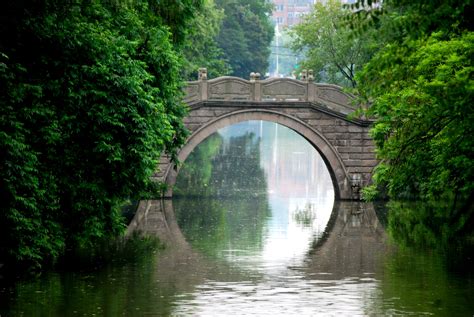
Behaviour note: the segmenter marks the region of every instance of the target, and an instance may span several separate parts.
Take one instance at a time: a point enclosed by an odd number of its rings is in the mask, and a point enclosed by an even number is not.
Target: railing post
[[[256,72],[258,73],[251,72],[253,73],[250,73],[250,81],[253,85],[253,100],[256,101],[261,101],[261,92],[260,73]]]
[[[308,101],[309,99],[309,89],[308,76],[308,72],[305,68],[301,73],[300,75],[301,77],[301,81],[305,82],[305,87],[306,91],[305,96],[305,101]]]
[[[207,73],[207,68],[199,68],[198,79],[201,96],[200,100],[203,101],[208,99],[208,92]]]
[[[308,70],[307,87],[307,101],[314,102],[316,99],[315,93],[316,95],[316,93],[314,89],[312,89],[314,84],[313,82],[314,80],[313,70],[309,69],[311,70]]]

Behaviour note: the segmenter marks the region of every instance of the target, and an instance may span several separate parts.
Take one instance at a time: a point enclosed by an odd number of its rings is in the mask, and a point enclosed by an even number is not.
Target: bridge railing
[[[314,78],[311,71],[303,71],[301,80],[286,78],[272,78],[261,80],[259,73],[250,73],[250,80],[246,80],[241,78],[226,76],[208,80],[207,77],[207,71],[204,67],[199,70],[199,77],[197,81],[188,82],[185,88],[185,97],[184,101],[190,105],[205,101],[233,101],[266,102],[272,101],[282,102],[286,101],[297,102],[308,102],[322,104],[329,108],[345,113],[349,113],[356,109],[355,100],[354,96],[343,91],[341,87],[330,84],[313,83]]]

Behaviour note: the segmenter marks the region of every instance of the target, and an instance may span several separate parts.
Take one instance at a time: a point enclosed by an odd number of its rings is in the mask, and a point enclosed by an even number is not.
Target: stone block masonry
[[[295,131],[307,139],[323,157],[333,180],[337,199],[348,200],[360,200],[360,188],[370,183],[373,170],[378,162],[375,156],[375,148],[369,133],[372,121],[363,119],[347,117],[358,108],[354,105],[355,97],[345,92],[339,86],[311,83],[312,76],[303,76],[303,81],[284,78],[274,78],[260,81],[260,74],[251,73],[251,81],[233,77],[224,77],[208,80],[205,70],[201,69],[198,81],[187,83],[185,100],[191,108],[184,122],[191,134],[187,142],[179,152],[178,157],[183,162],[194,148],[208,136],[223,127],[247,120],[263,120],[279,123]],[[170,196],[179,171],[170,164],[168,157],[163,157],[153,178],[169,184],[169,189],[165,196]]]

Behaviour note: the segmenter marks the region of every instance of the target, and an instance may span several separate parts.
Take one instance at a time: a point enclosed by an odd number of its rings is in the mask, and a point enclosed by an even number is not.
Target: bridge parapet
[[[270,102],[308,102],[323,105],[328,108],[344,114],[352,113],[357,107],[355,97],[345,91],[337,85],[316,83],[312,82],[313,78],[312,71],[304,72],[302,76],[302,80],[287,78],[272,78],[260,80],[260,73],[250,73],[250,80],[246,80],[238,77],[225,76],[209,80],[207,78],[207,72],[204,68],[199,70],[199,80],[188,82],[185,88],[185,96],[184,101],[192,107],[193,104],[208,101],[235,101]]]
[[[311,71],[303,73],[300,80],[285,78],[273,78],[261,80],[259,73],[251,73],[250,80],[229,76],[208,80],[206,69],[200,69],[198,81],[187,82],[185,100],[189,107],[189,113],[184,119],[185,126],[191,133],[185,145],[179,150],[178,157],[179,161],[184,162],[193,149],[210,135],[220,129],[243,121],[256,120],[275,122],[293,130],[308,140],[321,155],[329,169],[336,193],[336,199],[360,199],[360,188],[370,183],[373,170],[378,163],[372,138],[369,132],[372,120],[362,117],[349,116],[360,106],[356,104],[356,97],[346,92],[340,86],[314,83]],[[175,183],[179,169],[164,155],[160,161],[153,179],[166,182],[170,186],[164,196],[172,197],[172,187]]]

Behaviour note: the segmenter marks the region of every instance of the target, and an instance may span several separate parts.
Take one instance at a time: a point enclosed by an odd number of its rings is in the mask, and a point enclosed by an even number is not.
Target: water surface
[[[51,273],[37,279],[19,282],[12,286],[2,286],[0,296],[0,316],[8,316],[312,316],[316,315],[369,316],[472,316],[474,312],[474,283],[471,253],[456,249],[447,252],[436,248],[401,246],[388,235],[385,228],[387,214],[385,208],[364,203],[334,201],[334,192],[330,175],[317,151],[293,131],[267,122],[251,121],[226,128],[208,138],[194,150],[179,173],[175,199],[142,202],[142,208],[130,225],[129,230],[157,237],[167,246],[164,250],[138,253],[132,260],[95,270]]]

